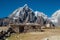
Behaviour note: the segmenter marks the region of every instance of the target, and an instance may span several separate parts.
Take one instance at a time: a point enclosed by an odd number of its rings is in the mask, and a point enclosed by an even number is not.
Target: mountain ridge
[[[14,19],[12,20],[18,19],[18,21],[25,22],[27,19],[27,22],[36,22],[36,21],[38,17],[38,16],[42,18],[39,19],[44,19],[46,22],[48,20],[55,24],[57,24],[58,22],[58,20],[60,20],[59,16],[60,18],[59,14],[60,16],[60,10],[58,10],[52,15],[53,16],[49,18],[47,15],[42,12],[37,11],[33,11],[31,8],[30,9],[26,3],[24,6],[18,8],[9,15],[8,18]],[[43,21],[42,20],[42,22],[43,22]],[[60,23],[59,23],[59,24],[60,24]]]
[[[42,16],[44,20],[48,21],[47,20],[50,20],[52,23],[57,24],[58,23],[58,19],[57,18],[58,15],[57,14],[59,14],[60,13],[60,10],[58,10],[55,13],[53,13],[52,17],[49,18],[46,14],[44,14],[43,12],[39,12],[39,11],[34,11],[32,9],[28,7],[28,5],[26,4],[23,6],[17,9],[9,17],[13,18],[13,19],[18,19],[18,18],[21,18],[21,20],[23,20],[25,14],[26,15],[26,12],[27,12],[27,16],[28,14],[31,15],[29,16],[30,17],[30,19],[28,18],[31,21],[36,19],[34,19],[35,16],[37,18],[37,16]],[[31,13],[33,13],[34,14],[34,16]],[[30,12],[29,11],[30,11]],[[57,15],[57,16],[56,15]]]

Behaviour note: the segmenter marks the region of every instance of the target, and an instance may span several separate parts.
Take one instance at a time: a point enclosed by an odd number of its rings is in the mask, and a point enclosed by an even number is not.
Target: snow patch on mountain
[[[41,16],[45,19],[49,18],[47,17],[48,16],[43,13],[43,12],[35,11],[35,16],[38,17],[36,16]]]

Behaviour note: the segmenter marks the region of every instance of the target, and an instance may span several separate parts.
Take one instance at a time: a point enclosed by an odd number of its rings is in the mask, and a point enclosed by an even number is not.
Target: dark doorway
[[[22,25],[20,28],[19,26],[19,31],[20,33],[24,32],[24,27]]]

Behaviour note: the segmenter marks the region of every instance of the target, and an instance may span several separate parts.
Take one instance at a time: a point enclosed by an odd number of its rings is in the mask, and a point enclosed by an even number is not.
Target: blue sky
[[[52,14],[56,11],[60,9],[60,0],[0,0],[0,18],[2,18],[8,16],[16,9],[24,5],[24,4],[28,4],[29,7],[35,11],[39,11],[43,12],[47,15],[49,16],[47,17],[51,17]]]

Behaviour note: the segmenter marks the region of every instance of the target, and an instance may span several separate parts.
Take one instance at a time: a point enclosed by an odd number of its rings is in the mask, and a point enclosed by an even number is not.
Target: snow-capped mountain
[[[45,22],[45,24],[51,22],[49,18],[46,16],[48,15],[46,15],[42,12],[37,11],[33,11],[31,8],[30,9],[26,3],[25,5],[15,10],[9,17],[10,18],[14,21],[12,22],[15,22],[15,20],[21,23],[26,23],[27,22],[34,23],[38,23],[42,25],[44,25]]]
[[[53,12],[52,18],[58,18],[60,15],[60,10],[57,10],[54,14]]]
[[[27,21],[26,20],[31,22],[35,20],[35,13],[34,12],[31,8],[30,9],[26,3],[24,6],[17,9],[9,16],[9,18],[16,19],[18,19],[23,22],[23,21]]]
[[[35,11],[35,16],[38,17],[36,16],[41,16],[45,19],[49,18],[47,17],[48,16],[43,13],[43,12]]]
[[[51,20],[54,24],[55,23],[56,26],[60,26],[60,10],[58,10],[54,13],[53,14],[51,18]]]
[[[26,3],[24,6],[17,9],[8,17],[11,18],[15,19],[20,17],[21,14],[22,16],[25,12],[25,10],[28,10],[28,7]]]

